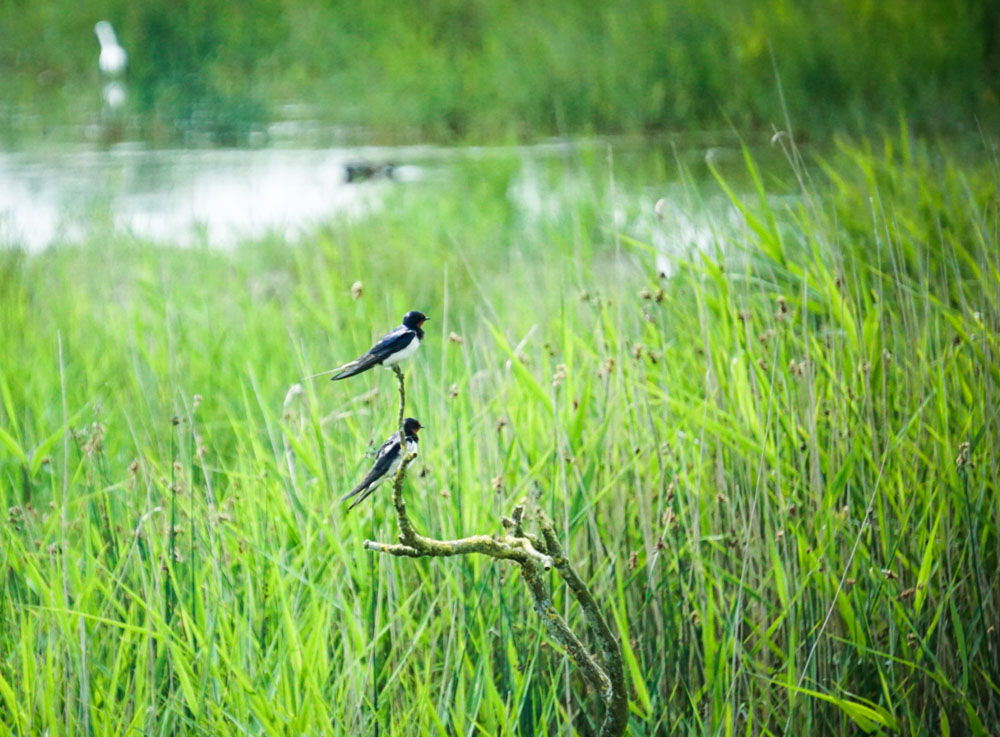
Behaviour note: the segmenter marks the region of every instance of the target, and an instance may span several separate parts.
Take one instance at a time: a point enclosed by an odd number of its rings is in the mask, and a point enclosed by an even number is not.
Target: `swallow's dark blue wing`
[[[394,434],[378,451],[375,462],[366,476],[353,490],[343,497],[341,501],[345,501],[361,492],[366,492],[349,507],[348,511],[365,499],[371,493],[373,485],[389,473],[392,465],[400,456],[400,446],[397,438]]]
[[[406,348],[416,337],[416,333],[408,328],[401,326],[392,331],[381,339],[374,345],[370,348],[366,355],[372,355],[376,357],[379,363],[390,356]]]
[[[416,333],[405,326],[400,326],[384,336],[363,355],[354,361],[344,366],[341,371],[333,376],[331,380],[337,380],[354,376],[382,363],[385,359],[407,347],[416,337]]]
[[[398,445],[398,432],[393,434],[377,449],[375,456],[377,462],[381,458],[387,453],[393,449],[394,447]]]

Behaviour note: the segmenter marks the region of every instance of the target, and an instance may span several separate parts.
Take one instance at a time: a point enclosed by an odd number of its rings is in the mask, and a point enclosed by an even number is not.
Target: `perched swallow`
[[[400,445],[399,432],[393,433],[377,451],[374,464],[363,480],[349,493],[341,501],[345,501],[360,493],[359,497],[348,507],[348,512],[367,498],[383,480],[394,478],[404,458],[409,455],[417,453],[418,443],[418,433],[423,427],[415,418],[405,418],[403,425],[403,432],[405,443],[405,451]]]
[[[424,332],[420,326],[429,318],[419,311],[409,311],[404,316],[401,325],[384,336],[363,355],[357,359],[341,367],[332,378],[333,381],[350,377],[366,371],[376,365],[390,367],[412,356],[416,351],[424,337]]]

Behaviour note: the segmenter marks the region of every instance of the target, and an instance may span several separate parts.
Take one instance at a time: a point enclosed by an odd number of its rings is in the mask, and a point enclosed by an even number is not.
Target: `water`
[[[524,147],[450,148],[424,146],[388,148],[380,147],[216,149],[152,149],[133,143],[101,150],[0,153],[0,247],[21,247],[30,251],[123,233],[145,242],[181,245],[205,244],[228,249],[245,239],[257,239],[270,234],[293,242],[336,215],[359,219],[379,211],[391,187],[423,186],[442,178],[459,162],[487,168],[492,157],[514,157],[518,168],[506,196],[526,221],[552,222],[581,202],[600,200],[612,171],[618,179],[615,202],[601,201],[616,229],[652,244],[663,252],[712,247],[720,211],[706,212],[706,201],[692,205],[677,178],[668,172],[678,154],[645,142],[616,144],[613,168],[607,141],[559,141]],[[362,182],[348,182],[348,167],[358,163],[394,166]],[[693,144],[682,155],[701,164],[706,149]]]
[[[412,157],[413,151],[370,148],[357,149],[151,150],[138,147],[122,147],[111,150],[57,153],[0,153],[0,244],[37,250],[55,243],[72,243],[106,233],[109,227],[149,241],[188,245],[205,241],[222,249],[271,232],[292,240],[337,213],[360,217],[378,206],[380,189],[419,178],[421,170],[414,166],[396,166],[390,179],[379,175],[367,182],[347,183],[346,166],[353,162],[400,162],[400,156]]]

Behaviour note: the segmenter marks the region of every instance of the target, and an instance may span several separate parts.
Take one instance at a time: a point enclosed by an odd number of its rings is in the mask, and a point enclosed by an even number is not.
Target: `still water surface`
[[[514,157],[520,169],[507,195],[526,217],[544,219],[576,198],[594,197],[594,187],[582,171],[552,187],[551,164],[556,159],[561,169],[572,169],[580,153],[601,160],[612,155],[612,146],[605,142],[559,142],[503,149],[476,148],[404,147],[215,149],[152,149],[133,143],[102,150],[0,153],[0,247],[20,247],[34,252],[54,244],[68,244],[121,232],[146,242],[231,248],[244,239],[255,239],[270,234],[293,241],[333,216],[363,217],[379,210],[390,187],[413,187],[442,178],[456,162],[500,156]],[[610,203],[614,225],[669,251],[670,243],[657,243],[666,231],[684,243],[705,247],[714,237],[706,219],[685,205],[681,185],[671,176],[653,176],[647,186],[636,186],[632,161],[648,160],[647,147],[631,145],[617,167],[622,180],[616,203]],[[393,168],[361,181],[349,181],[348,170],[359,163],[376,167],[391,163]],[[684,154],[701,163],[706,149],[695,146]],[[666,215],[673,220],[671,228],[645,226]],[[711,149],[714,153],[738,159],[738,149]]]
[[[0,153],[0,243],[37,250],[54,243],[76,242],[112,227],[144,240],[188,245],[204,241],[226,248],[241,240],[275,232],[289,239],[337,213],[360,216],[378,204],[378,190],[389,182],[376,180],[360,183],[346,183],[346,165],[357,160],[386,161],[389,155],[412,157],[413,152],[366,149],[297,150],[266,149],[246,150],[148,150],[127,147],[112,150],[62,153]],[[403,182],[420,174],[415,167],[401,167],[393,171],[395,180]]]

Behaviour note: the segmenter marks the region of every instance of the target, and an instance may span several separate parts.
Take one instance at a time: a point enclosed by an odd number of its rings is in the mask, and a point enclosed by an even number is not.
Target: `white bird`
[[[122,83],[116,80],[112,80],[105,85],[102,90],[102,98],[106,106],[112,110],[116,110],[124,105],[126,98],[126,88]]]
[[[120,75],[126,68],[128,61],[127,51],[118,43],[114,29],[110,22],[102,20],[95,25],[95,33],[101,46],[101,50],[99,58],[99,69],[104,74],[114,76]]]

